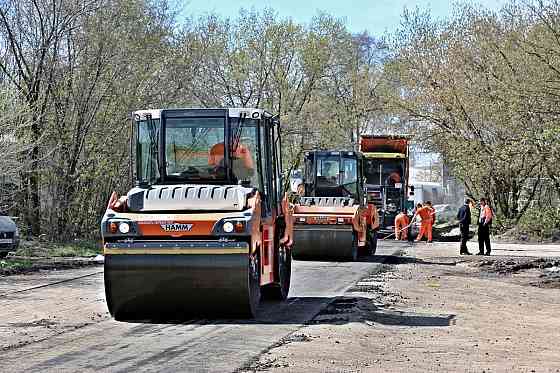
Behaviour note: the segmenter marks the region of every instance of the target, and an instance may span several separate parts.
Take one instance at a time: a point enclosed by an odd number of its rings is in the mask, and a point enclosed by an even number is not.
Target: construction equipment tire
[[[368,230],[367,245],[369,250],[368,254],[372,256],[375,255],[377,248],[378,239],[377,238],[377,232],[374,230]]]
[[[257,250],[254,254],[249,256],[249,274],[248,278],[249,284],[249,296],[250,312],[252,317],[256,317],[257,313],[258,306],[260,302],[261,296],[260,275],[261,271],[259,250]]]
[[[359,256],[358,236],[357,232],[354,231],[352,235],[352,240],[351,257],[351,261],[357,261]]]
[[[291,279],[291,263],[292,261],[291,250],[282,245],[279,248],[276,258],[276,266],[277,264],[276,272],[278,275],[278,283],[267,286],[262,289],[264,298],[270,300],[283,300],[287,299],[289,291]]]

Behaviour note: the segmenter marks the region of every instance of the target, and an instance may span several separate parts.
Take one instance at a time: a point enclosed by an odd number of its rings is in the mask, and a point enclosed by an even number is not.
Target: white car
[[[6,257],[10,251],[15,251],[19,245],[20,238],[19,235],[19,231],[14,221],[10,217],[6,216],[0,216],[0,258]]]

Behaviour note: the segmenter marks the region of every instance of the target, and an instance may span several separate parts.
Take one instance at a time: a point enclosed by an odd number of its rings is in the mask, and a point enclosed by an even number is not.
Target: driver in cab
[[[254,173],[254,164],[250,150],[240,142],[239,142],[232,153],[232,167],[233,173],[238,180],[245,180],[251,177]],[[225,147],[223,142],[213,145],[209,152],[208,165],[214,167],[219,172],[224,172],[225,169],[224,162]]]
[[[402,172],[402,170],[399,166],[399,169],[392,171],[389,175],[386,180],[386,185],[393,186],[393,187],[402,182],[402,176],[401,178]]]
[[[338,174],[338,169],[334,167],[332,167],[332,162],[326,162],[323,167],[322,176],[326,178],[335,183],[337,182]]]

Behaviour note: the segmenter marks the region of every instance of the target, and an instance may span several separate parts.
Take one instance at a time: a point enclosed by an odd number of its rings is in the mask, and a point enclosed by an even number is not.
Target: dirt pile
[[[473,267],[478,267],[482,274],[492,274],[500,276],[525,276],[529,280],[524,284],[538,287],[547,288],[560,288],[560,258],[537,258],[525,257],[523,258],[500,258],[480,261],[471,263]]]
[[[532,269],[540,269],[542,270],[560,266],[560,259],[556,258],[537,258],[526,257],[522,258],[498,258],[476,262],[472,265],[487,268],[482,268],[480,269],[501,274],[507,274],[516,273],[520,271]]]

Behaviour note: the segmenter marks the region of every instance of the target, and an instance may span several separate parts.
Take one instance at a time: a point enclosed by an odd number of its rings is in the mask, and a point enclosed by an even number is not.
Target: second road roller
[[[357,260],[360,255],[375,254],[377,243],[376,232],[379,226],[379,219],[375,205],[367,203],[363,171],[363,157],[361,153],[352,151],[311,151],[305,153],[303,179],[298,187],[294,212],[294,236],[297,243],[293,253],[295,259],[330,259]]]
[[[134,159],[133,176],[135,186],[122,197],[113,192],[101,223],[105,261],[105,293],[110,314],[117,320],[184,319],[194,317],[252,317],[256,315],[261,296],[281,300],[286,299],[290,288],[293,221],[286,194],[282,191],[281,128],[278,119],[262,109],[229,108],[225,109],[176,109],[142,110],[133,112],[131,150]]]

